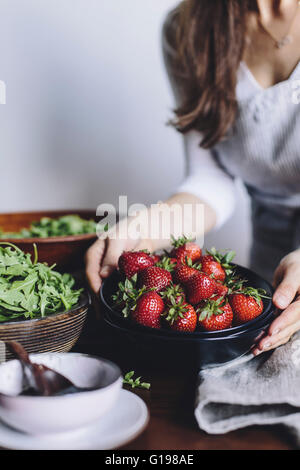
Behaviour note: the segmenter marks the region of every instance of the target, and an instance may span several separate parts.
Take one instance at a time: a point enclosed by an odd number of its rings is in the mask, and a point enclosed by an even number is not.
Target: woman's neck
[[[300,7],[297,0],[257,0],[258,11],[249,14],[248,23],[248,36],[247,45],[244,54],[244,60],[257,80],[263,88],[267,88],[275,84],[288,79],[298,63],[300,58],[299,54],[300,34]]]
[[[295,15],[298,6],[299,0],[257,0],[257,3],[261,22],[266,25],[275,23],[273,21],[281,21],[283,22],[291,20]]]

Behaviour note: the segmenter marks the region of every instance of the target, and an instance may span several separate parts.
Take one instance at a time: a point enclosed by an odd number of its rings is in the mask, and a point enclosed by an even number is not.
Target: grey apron
[[[300,247],[300,210],[280,210],[272,208],[252,200],[252,213],[253,239],[250,256],[250,267],[255,271],[266,279],[272,282],[274,272],[282,258],[292,251]]]

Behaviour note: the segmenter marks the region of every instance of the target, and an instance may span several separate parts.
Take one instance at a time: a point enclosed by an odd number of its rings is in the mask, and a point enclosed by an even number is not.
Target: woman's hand
[[[288,342],[292,335],[300,329],[300,249],[291,253],[282,259],[275,273],[274,280],[274,286],[276,290],[273,297],[273,301],[276,307],[283,312],[271,324],[268,334],[261,340],[253,351],[254,355],[273,349]]]
[[[169,247],[171,234],[183,234],[182,228],[185,228],[186,233],[190,234],[203,235],[203,231],[207,232],[215,226],[216,220],[216,215],[213,209],[193,195],[186,193],[180,193],[172,196],[163,204],[159,203],[144,211],[140,211],[137,215],[124,219],[118,224],[107,232],[107,239],[96,241],[89,249],[86,255],[86,273],[88,281],[92,290],[97,294],[100,289],[102,279],[108,277],[117,266],[118,260],[123,251],[138,250],[146,249],[152,252]],[[191,211],[185,209],[196,205],[201,205],[204,209],[205,219],[195,218],[191,216]],[[178,218],[172,216],[172,210],[176,215],[176,210],[180,205],[182,212]],[[168,226],[169,233],[165,233]],[[157,236],[152,236],[154,232]],[[122,232],[122,236],[118,235]],[[137,232],[139,237],[136,237]],[[130,227],[132,221],[132,227]]]
[[[102,283],[102,279],[109,277],[110,275],[117,266],[120,255],[125,251],[148,249],[149,251],[153,251],[153,248],[151,240],[144,240],[119,237],[118,234],[120,230],[120,227],[123,222],[122,220],[116,227],[117,227],[116,231],[117,235],[113,237],[109,237],[111,232],[108,232],[106,240],[101,239],[97,240],[89,249],[86,254],[85,261],[86,259],[86,274],[90,287],[95,294],[98,294]]]

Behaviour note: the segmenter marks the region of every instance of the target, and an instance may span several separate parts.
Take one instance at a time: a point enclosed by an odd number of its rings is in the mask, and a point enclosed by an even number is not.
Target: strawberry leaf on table
[[[151,386],[151,383],[141,382],[141,377],[139,377],[135,379],[133,378],[135,373],[134,371],[131,371],[126,374],[123,380],[123,384],[128,385],[130,385],[133,389],[136,388],[143,388],[149,390]]]
[[[68,310],[78,302],[82,289],[74,289],[75,280],[71,275],[58,273],[46,264],[38,263],[36,259],[32,261],[30,255],[25,253],[13,244],[2,242],[0,245],[0,322],[6,322],[19,318],[30,319],[42,317],[63,310]]]

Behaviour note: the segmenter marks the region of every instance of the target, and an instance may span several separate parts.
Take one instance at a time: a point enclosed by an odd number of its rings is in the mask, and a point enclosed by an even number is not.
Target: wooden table
[[[284,450],[293,449],[283,427],[253,427],[220,436],[212,436],[200,431],[193,416],[193,411],[196,374],[191,371],[165,371],[141,364],[138,357],[133,357],[124,350],[114,336],[101,319],[98,313],[91,311],[82,335],[74,350],[102,356],[112,360],[118,364],[124,373],[133,370],[147,382],[151,382],[151,391],[134,391],[147,403],[150,413],[150,423],[142,435],[123,449],[128,450],[219,450],[225,449],[238,450]]]

